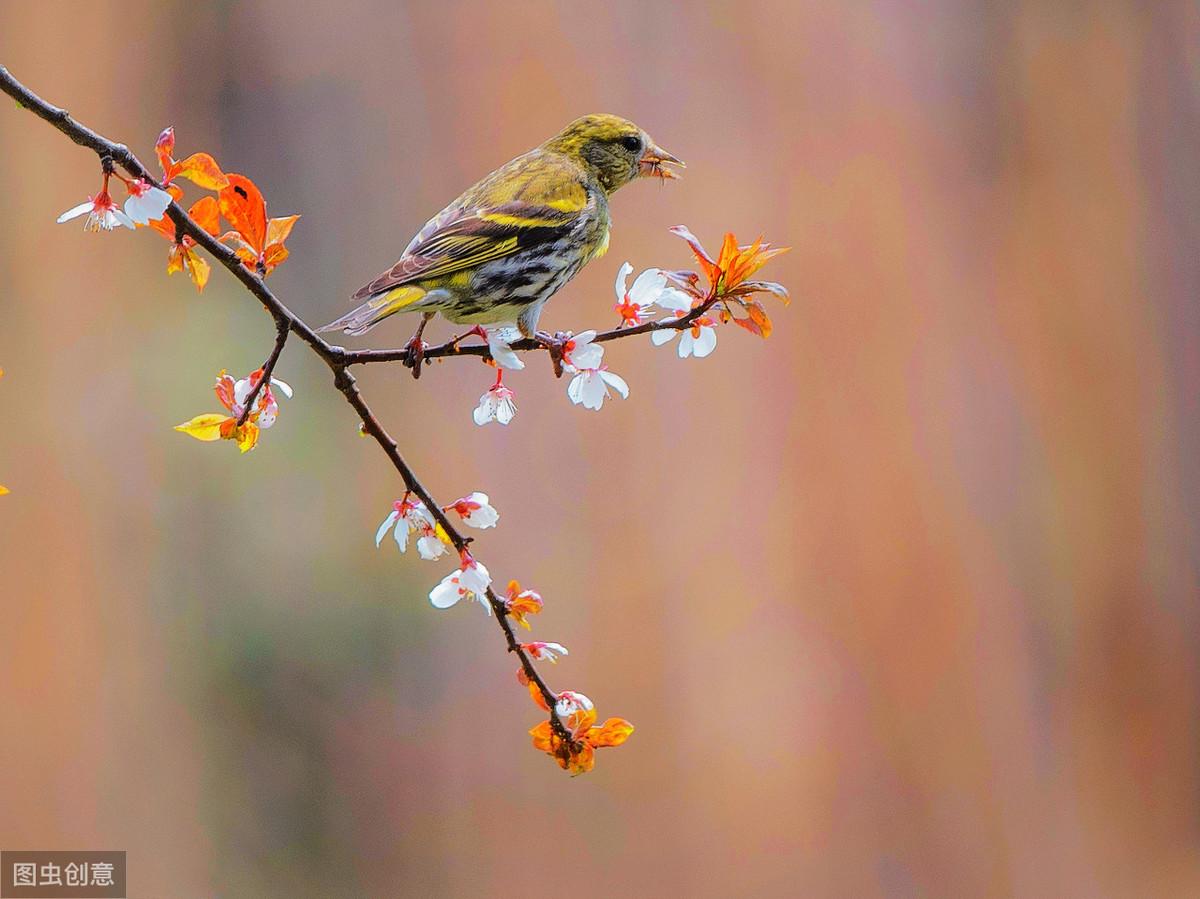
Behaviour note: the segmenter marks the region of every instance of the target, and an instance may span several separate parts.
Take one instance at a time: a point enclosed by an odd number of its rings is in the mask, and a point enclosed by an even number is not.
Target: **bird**
[[[418,312],[423,317],[407,348],[416,356],[415,374],[419,374],[423,330],[437,312],[453,323],[475,325],[515,323],[523,337],[550,340],[536,328],[545,303],[590,261],[603,255],[608,248],[611,224],[609,196],[638,177],[678,178],[683,162],[655,144],[648,134],[630,120],[611,114],[589,114],[575,120],[550,139],[493,171],[432,217],[409,243],[396,263],[352,294],[358,308],[317,330],[363,335],[396,312]]]

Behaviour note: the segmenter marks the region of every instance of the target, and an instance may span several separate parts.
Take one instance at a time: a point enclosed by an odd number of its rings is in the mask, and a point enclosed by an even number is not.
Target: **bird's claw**
[[[413,374],[414,379],[419,379],[424,358],[425,350],[429,347],[426,343],[418,337],[415,337],[408,342],[405,348],[407,352],[403,364],[411,369]]]
[[[563,361],[565,345],[570,338],[569,334],[565,332],[556,332],[553,336],[543,331],[536,331],[533,338],[546,349],[550,357],[556,378],[561,378],[563,373]]]
[[[488,332],[480,325],[476,325],[464,333],[451,338],[450,342],[454,347],[456,351],[459,343],[469,337],[473,336],[477,336],[482,339],[485,343],[488,341]]]

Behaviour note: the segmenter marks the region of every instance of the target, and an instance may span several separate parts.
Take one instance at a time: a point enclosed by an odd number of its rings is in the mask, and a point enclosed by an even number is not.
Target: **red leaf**
[[[765,310],[757,300],[747,302],[746,307],[752,321],[758,326],[760,335],[765,339],[771,335],[773,328],[772,323]]]
[[[749,318],[743,319],[736,317],[732,319],[733,323],[759,337],[765,337],[764,333],[759,325]]]

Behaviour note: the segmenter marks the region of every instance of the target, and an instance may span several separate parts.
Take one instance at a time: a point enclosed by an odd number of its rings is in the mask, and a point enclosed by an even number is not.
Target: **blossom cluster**
[[[595,727],[596,714],[590,699],[572,690],[553,694],[555,717],[542,722],[530,732],[535,747],[553,756],[563,768],[576,775],[593,769],[595,748],[621,745],[635,729],[627,720],[615,718]],[[449,609],[463,600],[476,600],[489,616],[495,611],[508,617],[526,630],[532,629],[528,616],[540,614],[545,602],[535,590],[525,589],[515,580],[509,582],[505,598],[497,596],[489,570],[464,545],[458,552],[458,565],[429,591],[429,601],[436,609]],[[424,502],[407,491],[392,507],[377,529],[374,542],[378,548],[390,531],[401,552],[406,550],[411,536],[415,535],[418,553],[422,559],[435,560],[452,552],[455,542]],[[524,663],[517,676],[541,710],[550,712],[543,685],[530,678],[525,666],[533,661],[556,662],[570,653],[560,642],[531,641],[516,644]],[[441,508],[442,515],[455,516],[463,525],[478,529],[494,528],[501,518],[486,493],[475,491]]]
[[[731,322],[765,339],[773,329],[765,308],[753,294],[769,292],[787,301],[789,292],[780,284],[749,278],[774,256],[785,251],[758,240],[749,245],[739,245],[733,234],[726,234],[716,259],[712,258],[686,226],[670,229],[688,243],[703,271],[706,285],[702,286],[699,274],[689,271],[668,272],[656,268],[646,269],[629,285],[633,267],[628,261],[619,267],[614,286],[619,324],[603,338],[619,337],[622,329],[645,328],[653,345],[662,346],[678,337],[677,353],[680,358],[705,358],[717,348],[717,326]],[[596,330],[567,335],[559,347],[563,370],[572,375],[566,394],[573,403],[598,412],[613,394],[627,399],[629,392],[628,382],[603,364],[604,347]],[[510,345],[520,336],[516,328],[506,326],[485,331],[491,363],[498,368],[495,383],[481,396],[472,416],[477,426],[494,421],[506,426],[516,416],[515,392],[503,382],[504,370],[522,370],[526,365]]]
[[[287,258],[288,251],[284,244],[299,215],[268,219],[265,200],[256,185],[244,175],[224,173],[211,155],[200,151],[180,160],[174,159],[175,133],[170,126],[161,132],[154,147],[162,173],[160,188],[145,178],[128,178],[116,171],[110,161],[103,166],[101,190],[57,218],[59,224],[86,215],[84,229],[91,232],[148,226],[171,242],[167,267],[168,274],[183,270],[201,292],[210,275],[210,264],[196,253],[196,239],[182,233],[166,214],[170,204],[182,202],[184,194],[177,180],[184,179],[216,195],[202,197],[189,208],[188,215],[207,233],[217,238],[222,217],[232,226],[218,238],[232,248],[244,265],[265,277]],[[113,177],[123,182],[128,195],[122,208],[117,205],[108,190]]]
[[[147,226],[170,242],[167,265],[168,274],[182,271],[202,292],[210,276],[211,265],[198,252],[196,239],[179,228],[167,214],[169,207],[184,200],[181,178],[213,194],[197,199],[187,213],[201,230],[230,247],[244,266],[266,277],[289,256],[285,242],[299,216],[267,218],[265,197],[251,179],[243,175],[224,172],[210,153],[196,152],[179,161],[175,157],[175,131],[170,126],[161,132],[154,147],[161,171],[161,188],[143,177],[130,179],[116,170],[110,158],[103,161],[101,190],[57,218],[60,223],[86,215],[85,230],[93,232]],[[261,432],[273,426],[279,411],[273,388],[291,398],[291,387],[260,369],[237,381],[223,371],[218,377],[215,392],[226,413],[205,413],[179,425],[175,429],[202,441],[231,440],[245,453],[256,447]],[[122,207],[118,207],[109,190],[113,177],[124,183],[128,195]],[[219,232],[222,218],[231,226],[226,232]]]
[[[224,371],[219,373],[213,390],[226,412],[201,414],[174,428],[202,441],[230,440],[235,442],[242,453],[252,450],[257,444],[261,431],[271,428],[277,419],[279,409],[273,388],[277,388],[287,399],[293,396],[292,388],[286,383],[270,376],[260,387],[264,374],[263,369],[257,369],[245,378],[236,380]]]

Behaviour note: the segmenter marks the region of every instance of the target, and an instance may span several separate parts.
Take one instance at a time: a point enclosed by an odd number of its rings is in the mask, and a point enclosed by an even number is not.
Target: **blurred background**
[[[1200,893],[1200,595],[1200,407],[1200,11],[1193,2],[527,3],[6,3],[0,61],[38,93],[152,161],[155,135],[173,123],[180,156],[201,149],[258,181],[274,214],[303,213],[272,287],[314,325],[348,310],[347,294],[390,263],[425,219],[477,178],[591,110],[629,115],[690,166],[682,183],[631,185],[615,197],[612,249],[552,301],[542,322],[553,330],[610,324],[617,265],[684,267],[691,257],[666,228],[684,222],[714,249],[726,229],[795,247],[763,272],[793,289],[767,343],[729,327],[708,360],[684,360],[639,338],[611,345],[606,360],[633,388],[597,414],[572,406],[542,358],[509,379],[521,409],[511,427],[475,427],[470,413],[492,374],[472,360],[433,366],[419,382],[384,366],[360,372],[363,389],[437,497],[487,490],[503,518],[476,546],[500,583],[515,577],[547,598],[534,635],[572,650],[548,676],[638,726],[631,740],[574,781],[528,744],[538,713],[518,686],[494,625],[473,604],[438,613],[425,597],[446,569],[371,543],[400,486],[311,353],[291,344],[277,370],[297,391],[255,453],[192,441],[170,427],[216,406],[209,388],[218,370],[251,371],[271,348],[271,321],[221,270],[201,297],[182,276],[165,277],[167,243],[153,233],[88,235],[53,218],[98,188],[97,160],[31,116],[0,103],[0,156],[7,179],[0,228],[0,479],[13,493],[0,500],[0,848],[128,850],[130,896],[671,895],[1183,896]],[[395,346],[414,322],[398,317],[353,346]]]

